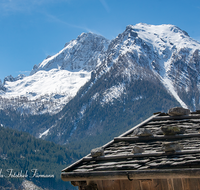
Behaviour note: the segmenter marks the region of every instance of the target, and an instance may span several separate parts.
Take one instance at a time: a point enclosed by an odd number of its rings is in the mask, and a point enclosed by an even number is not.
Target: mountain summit
[[[5,79],[3,83],[0,83],[0,104],[1,108],[0,113],[2,119],[0,124],[28,132],[37,137],[52,141],[60,144],[64,144],[84,152],[92,148],[103,144],[118,135],[122,133],[151,115],[152,113],[160,111],[164,112],[171,107],[179,106],[193,110],[200,109],[200,43],[191,38],[186,32],[175,26],[171,25],[149,25],[140,23],[134,26],[130,25],[126,27],[125,31],[120,34],[114,39],[110,41],[101,36],[92,33],[82,34],[75,40],[70,41],[60,52],[53,56],[49,56],[41,63],[35,66],[31,72],[30,76],[14,78],[10,76]],[[94,143],[90,146],[86,143],[90,141]]]
[[[91,73],[102,60],[105,52],[107,49],[109,41],[103,37],[92,33],[83,33],[74,40],[73,40],[68,43],[66,43],[64,48],[60,52],[53,56],[48,56],[43,62],[38,65],[35,65],[29,76],[23,78],[18,77],[14,78],[11,76],[6,77],[4,80],[4,87],[0,86],[0,95],[3,99],[0,105],[2,109],[10,108],[21,111],[22,113],[35,114],[42,114],[47,113],[54,114],[60,111],[69,100],[75,96],[80,87],[84,85],[91,77]]]
[[[120,73],[123,74],[125,78],[129,77],[129,79],[144,77],[155,77],[160,80],[169,93],[173,95],[180,105],[187,108],[188,107],[194,110],[199,103],[199,91],[197,87],[199,86],[199,59],[200,43],[189,37],[189,35],[184,31],[173,25],[158,25],[158,26],[143,24],[138,24],[134,26],[127,26],[125,31],[123,33],[118,35],[116,39],[112,40],[108,48],[105,60],[100,66],[103,70],[108,70],[115,65],[119,65],[127,67]]]
[[[11,109],[19,111],[22,113],[33,114],[42,114],[46,113],[55,114],[62,110],[65,105],[69,102],[86,83],[90,81],[90,88],[104,75],[108,75],[107,80],[117,80],[121,77],[124,81],[112,86],[104,92],[104,97],[102,102],[110,102],[124,94],[128,87],[126,83],[130,84],[135,81],[144,80],[159,81],[171,96],[183,107],[193,110],[199,107],[199,90],[200,80],[199,75],[200,69],[199,65],[200,59],[200,43],[189,37],[188,33],[175,26],[171,25],[151,25],[140,23],[134,26],[130,25],[126,27],[125,31],[117,36],[116,38],[110,41],[101,36],[91,33],[84,33],[77,37],[77,39],[65,44],[65,47],[58,53],[52,56],[48,56],[45,60],[38,65],[35,65],[29,76],[25,77],[23,76],[14,78],[11,76],[5,78],[4,82],[0,84],[0,95],[2,100],[0,104],[1,109]]]
[[[65,44],[65,46],[60,52],[53,56],[49,56],[41,63],[37,66],[36,64],[30,74],[31,75],[32,75],[41,70],[49,71],[52,69],[56,69],[67,70],[73,72],[85,71],[89,72],[95,69],[96,65],[100,62],[102,57],[104,53],[107,49],[109,42],[110,41],[101,36],[91,33],[83,33],[79,36],[78,36],[76,40],[73,40],[68,43]]]

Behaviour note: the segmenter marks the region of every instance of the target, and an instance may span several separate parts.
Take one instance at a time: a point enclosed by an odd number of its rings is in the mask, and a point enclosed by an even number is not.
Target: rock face
[[[89,71],[93,71],[96,67],[96,66],[103,57],[104,54],[109,44],[109,40],[99,35],[97,35],[93,33],[82,33],[82,34],[78,36],[76,40],[73,40],[68,43],[66,43],[65,47],[58,53],[53,56],[49,56],[41,63],[37,66],[34,66],[32,72],[31,70],[31,75],[41,70],[43,70],[48,71],[52,69],[59,68],[62,70],[74,71],[73,72],[82,70]]]
[[[97,147],[99,148],[92,149],[91,152],[91,156],[94,158],[101,156],[104,156],[104,149],[101,147]]]
[[[170,142],[166,142],[162,144],[163,150],[166,152],[173,152],[178,151],[183,149],[183,146],[178,143]]]
[[[25,75],[21,74],[16,77],[15,78],[11,75],[8,76],[4,78],[3,86],[4,84],[5,86],[6,82],[13,82],[19,80],[21,80],[26,77]]]
[[[187,109],[180,107],[177,107],[169,109],[168,114],[171,116],[177,116],[186,115],[190,114],[190,110],[188,109]]]

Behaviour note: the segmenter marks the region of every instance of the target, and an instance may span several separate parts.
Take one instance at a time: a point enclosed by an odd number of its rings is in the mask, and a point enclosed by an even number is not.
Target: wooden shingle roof
[[[103,146],[104,154],[105,155],[93,158],[90,154],[63,170],[61,174],[61,178],[66,181],[79,181],[91,179],[119,179],[144,178],[156,176],[160,175],[160,178],[164,178],[168,175],[180,176],[183,175],[191,177],[194,177],[200,174],[200,113],[199,111],[182,116],[170,116],[164,113],[158,113],[149,118],[120,136],[115,138],[110,142]],[[170,128],[174,128],[183,129],[184,132],[171,135],[164,135],[161,129],[166,126]],[[179,144],[177,150],[173,151],[166,151],[162,146],[166,144]],[[150,136],[146,136],[142,137],[137,135],[138,130],[143,130],[146,129],[154,135]],[[140,153],[134,153],[134,147],[139,147],[143,151]]]

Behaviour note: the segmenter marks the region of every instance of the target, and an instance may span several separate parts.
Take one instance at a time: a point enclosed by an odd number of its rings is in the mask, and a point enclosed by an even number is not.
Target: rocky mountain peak
[[[0,110],[12,109],[28,115],[28,119],[34,115],[38,115],[38,123],[30,122],[30,129],[37,137],[44,138],[63,144],[66,144],[72,140],[77,141],[78,138],[81,143],[91,137],[96,140],[95,134],[115,135],[113,132],[118,132],[131,127],[133,122],[142,120],[146,116],[154,112],[167,110],[170,107],[178,107],[189,108],[191,111],[200,109],[200,92],[199,88],[200,84],[200,43],[189,37],[184,31],[173,25],[149,25],[140,23],[134,26],[130,25],[126,27],[125,31],[120,34],[114,39],[110,41],[101,36],[91,33],[83,33],[75,39],[65,44],[65,47],[55,55],[48,57],[40,64],[35,66],[31,75],[20,80],[12,82],[6,82],[5,88],[9,90],[4,91],[0,90]],[[26,129],[27,125],[20,119],[17,128],[21,127]],[[15,125],[15,122],[7,118],[7,113],[5,113],[3,118]],[[47,119],[42,118],[49,113],[53,117],[45,116]],[[15,80],[10,75],[7,80]]]
[[[12,82],[23,79],[25,76],[24,74],[21,74],[16,77],[12,77],[14,76],[10,75],[4,78],[4,80],[3,84],[4,86],[6,82]]]
[[[4,84],[8,81],[8,82],[12,82],[15,81],[14,77],[12,75],[6,76],[4,79],[3,85]]]
[[[44,61],[37,66],[34,66],[33,70],[32,70],[30,75],[32,75],[37,72],[37,71],[42,70],[48,71],[52,69],[59,69],[71,71],[77,71],[84,70],[89,71],[93,70],[96,66],[99,55],[106,51],[109,43],[109,40],[99,35],[91,33],[82,33],[82,34],[78,36],[76,40],[73,40],[65,44],[65,47],[58,53],[52,56],[48,56]]]
[[[106,40],[105,37],[102,36],[91,32],[87,32],[89,33],[82,33],[82,34],[78,36],[76,40],[79,41],[83,41],[87,40],[88,42],[88,40],[97,39],[101,39]]]
[[[7,98],[24,96],[28,98],[27,102],[31,105],[33,100],[38,103],[42,99],[49,103],[45,109],[42,102],[41,110],[47,111],[55,113],[52,109],[51,102],[59,102],[60,107],[57,106],[56,112],[62,109],[67,102],[76,95],[80,88],[82,86],[91,79],[94,80],[91,86],[102,77],[109,81],[112,75],[112,80],[119,81],[119,83],[113,85],[117,88],[110,86],[110,90],[104,90],[106,92],[119,89],[122,95],[126,88],[125,83],[130,85],[133,81],[142,80],[160,81],[168,91],[183,107],[187,107],[188,102],[192,100],[195,106],[199,103],[198,96],[200,93],[197,87],[200,86],[200,43],[190,38],[188,34],[176,26],[167,24],[159,25],[151,25],[140,23],[135,25],[128,25],[124,31],[111,41],[99,35],[92,33],[83,33],[73,40],[65,44],[64,48],[59,52],[53,56],[49,56],[38,65],[34,66],[30,76],[23,78],[21,76],[22,81],[15,81],[21,78],[15,78],[8,76],[4,82],[4,87],[8,90],[5,95],[3,91],[1,95]],[[14,85],[5,84],[7,81],[13,81]],[[186,94],[195,90],[196,91],[189,96]]]

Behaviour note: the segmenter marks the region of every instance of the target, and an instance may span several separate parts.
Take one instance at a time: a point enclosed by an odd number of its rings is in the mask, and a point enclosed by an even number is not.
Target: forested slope
[[[20,187],[23,180],[26,179],[31,181],[43,188],[52,189],[66,189],[69,184],[61,181],[60,176],[61,170],[68,165],[73,162],[77,159],[77,155],[72,151],[65,148],[67,147],[57,145],[52,142],[45,141],[34,137],[24,132],[19,132],[8,128],[0,127],[0,172],[1,170],[0,179],[0,189],[11,189],[15,188],[17,189]]]

